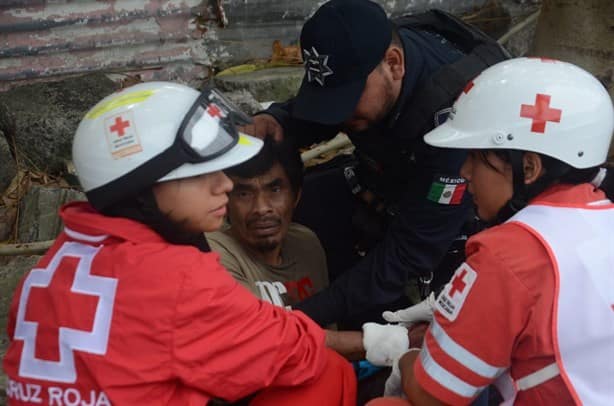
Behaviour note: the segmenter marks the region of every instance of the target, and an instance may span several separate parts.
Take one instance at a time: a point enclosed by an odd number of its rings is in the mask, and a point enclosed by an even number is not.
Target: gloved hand
[[[371,322],[363,324],[363,345],[366,351],[366,359],[375,366],[392,366],[395,359],[398,360],[399,357],[409,349],[409,341],[408,330],[404,326],[396,325],[383,325]]]
[[[432,293],[423,301],[405,309],[399,310],[394,312],[390,311],[386,311],[382,313],[382,317],[389,322],[397,322],[404,326],[408,327],[417,322],[432,322],[434,307],[436,300],[434,292],[430,292]]]
[[[404,399],[408,399],[403,389],[402,375],[401,374],[399,363],[400,360],[406,353],[414,351],[420,351],[420,348],[411,348],[401,356],[394,360],[392,367],[392,371],[390,375],[387,379],[385,383],[384,396],[389,397],[399,397]]]
[[[403,390],[401,373],[399,366],[399,358],[395,359],[392,365],[392,371],[390,375],[387,379],[385,383],[384,394],[385,397],[398,397],[406,399],[406,396]]]

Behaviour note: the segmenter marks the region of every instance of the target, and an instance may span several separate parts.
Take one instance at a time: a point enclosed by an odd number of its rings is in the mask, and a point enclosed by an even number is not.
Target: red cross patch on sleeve
[[[437,299],[435,307],[437,311],[450,321],[454,321],[457,317],[461,309],[468,294],[477,278],[477,274],[467,263],[463,263],[456,271],[451,280],[447,283]]]

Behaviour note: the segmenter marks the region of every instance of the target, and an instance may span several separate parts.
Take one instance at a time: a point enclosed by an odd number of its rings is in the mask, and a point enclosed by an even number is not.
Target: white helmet
[[[505,149],[536,152],[552,157],[580,169],[598,166],[606,161],[608,149],[614,128],[614,109],[608,93],[598,80],[586,71],[572,64],[545,58],[518,58],[499,63],[487,69],[467,85],[455,103],[447,121],[427,134],[425,138],[426,143],[438,147],[472,149]]]
[[[209,88],[201,93],[185,85],[167,82],[148,82],[129,87],[104,98],[85,115],[75,134],[72,153],[79,180],[93,206],[100,209],[136,193],[158,182],[189,177],[221,170],[240,163],[254,156],[261,148],[263,141],[237,132],[234,124],[243,124],[249,119],[224,98],[217,90]]]

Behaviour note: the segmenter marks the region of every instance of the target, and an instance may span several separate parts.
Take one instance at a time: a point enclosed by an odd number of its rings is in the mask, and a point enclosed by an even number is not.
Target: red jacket
[[[291,312],[258,300],[234,280],[219,263],[217,253],[203,253],[192,247],[172,245],[144,225],[127,219],[103,217],[85,203],[72,203],[63,207],[60,213],[66,228],[37,266],[25,276],[14,295],[8,324],[9,346],[2,366],[9,378],[7,392],[10,404],[56,404],[75,404],[79,399],[86,404],[204,404],[213,397],[235,400],[266,387],[293,385],[310,382],[321,374],[325,365],[324,332],[301,312]]]
[[[425,344],[419,359],[413,366],[418,383],[431,394],[447,404],[458,405],[469,404],[479,392],[501,374],[508,370],[514,380],[523,378],[555,362],[555,352],[552,323],[555,299],[555,274],[550,255],[542,243],[526,229],[513,222],[508,222],[479,233],[468,240],[466,249],[467,259],[439,296],[435,309],[435,317],[425,337]],[[590,184],[570,185],[554,185],[530,203],[558,206],[581,205],[606,199],[604,193]],[[519,391],[514,404],[521,405],[573,405],[574,401],[562,378],[558,375],[528,390]]]

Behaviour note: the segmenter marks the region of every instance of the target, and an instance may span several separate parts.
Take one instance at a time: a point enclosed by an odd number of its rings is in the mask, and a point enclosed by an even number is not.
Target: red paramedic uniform
[[[469,404],[476,395],[499,376],[509,372],[513,380],[518,381],[555,363],[555,352],[553,338],[553,311],[555,291],[555,273],[546,249],[537,238],[518,224],[506,223],[481,232],[467,242],[467,259],[438,298],[434,320],[425,337],[425,344],[414,367],[414,372],[421,387],[443,402],[455,405]],[[536,386],[517,392],[514,405],[565,405],[575,403],[561,376],[557,375]],[[563,185],[553,187],[534,199],[547,204],[583,204],[606,200],[604,193],[588,184],[575,186]]]
[[[149,404],[205,405],[210,398],[219,398],[234,401],[265,388],[305,385],[307,400],[326,398],[317,384],[326,376],[326,391],[336,384],[329,396],[338,404],[349,405],[356,401],[352,367],[325,347],[325,333],[304,314],[283,309],[258,300],[236,282],[219,263],[217,254],[201,252],[194,247],[169,244],[145,225],[123,218],[103,217],[85,203],[72,203],[63,207],[60,213],[66,228],[37,266],[25,276],[14,295],[8,325],[9,346],[2,366],[9,378],[6,391],[10,404],[49,404],[126,405]]]

